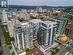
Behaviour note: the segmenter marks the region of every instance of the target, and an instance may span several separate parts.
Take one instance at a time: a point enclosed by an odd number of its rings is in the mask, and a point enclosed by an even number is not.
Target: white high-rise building
[[[47,21],[42,21],[44,22],[40,22],[39,26],[40,24],[37,36],[38,43],[41,45],[53,45],[55,43],[54,39],[57,32],[57,22]]]
[[[3,24],[7,24],[8,20],[7,13],[4,9],[2,12],[2,18],[3,16],[2,21]]]
[[[15,31],[16,29],[15,34],[16,36],[15,37],[16,43],[15,41],[16,44],[15,45],[18,50],[22,50],[27,48],[31,48],[33,45],[33,39],[32,41],[33,35],[33,30],[31,24],[28,22],[26,22],[22,23],[21,21],[20,26],[16,26],[16,27]]]
[[[15,20],[13,19],[9,20],[8,19],[8,23],[7,27],[8,25],[8,30],[11,37],[14,37],[14,30]]]
[[[37,33],[39,28],[39,23],[42,22],[40,19],[33,19],[29,21],[33,27],[33,37],[37,37]]]
[[[1,20],[2,24],[4,27],[4,31],[8,32],[8,28],[7,23],[8,25],[8,20],[7,11],[6,10],[2,10],[2,14],[0,15],[2,15]]]

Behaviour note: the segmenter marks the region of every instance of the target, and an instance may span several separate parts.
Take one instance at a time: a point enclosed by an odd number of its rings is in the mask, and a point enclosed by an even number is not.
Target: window
[[[48,32],[49,34],[48,43],[49,45],[50,41],[51,29],[49,29]]]
[[[6,26],[4,26],[4,31],[7,32],[8,32],[8,27]]]
[[[20,32],[19,36],[19,40],[21,47],[22,50],[22,34]]]
[[[47,27],[47,25],[43,23],[41,23],[39,24],[45,27]]]

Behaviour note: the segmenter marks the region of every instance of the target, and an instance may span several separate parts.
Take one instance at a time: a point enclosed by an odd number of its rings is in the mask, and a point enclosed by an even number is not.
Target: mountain
[[[33,9],[37,7],[41,7],[46,9],[49,8],[73,8],[73,6],[30,6],[18,5],[8,5],[8,8],[16,8],[27,9]]]

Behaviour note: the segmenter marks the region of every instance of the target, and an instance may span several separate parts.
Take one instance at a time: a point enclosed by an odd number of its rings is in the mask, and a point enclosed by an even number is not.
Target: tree
[[[53,48],[52,51],[51,55],[56,55],[59,51],[60,50],[56,47],[57,48]]]
[[[29,17],[32,19],[36,19],[36,17],[32,16]]]
[[[10,37],[9,32],[2,32],[4,33],[5,41],[7,45],[10,45],[13,40],[14,42],[14,37]]]

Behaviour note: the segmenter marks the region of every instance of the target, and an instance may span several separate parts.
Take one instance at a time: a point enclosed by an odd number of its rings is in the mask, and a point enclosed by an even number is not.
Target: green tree
[[[56,47],[57,48],[53,48],[52,51],[51,55],[56,55],[59,51],[60,50]]]
[[[32,16],[29,17],[32,19],[36,19],[36,17]]]

